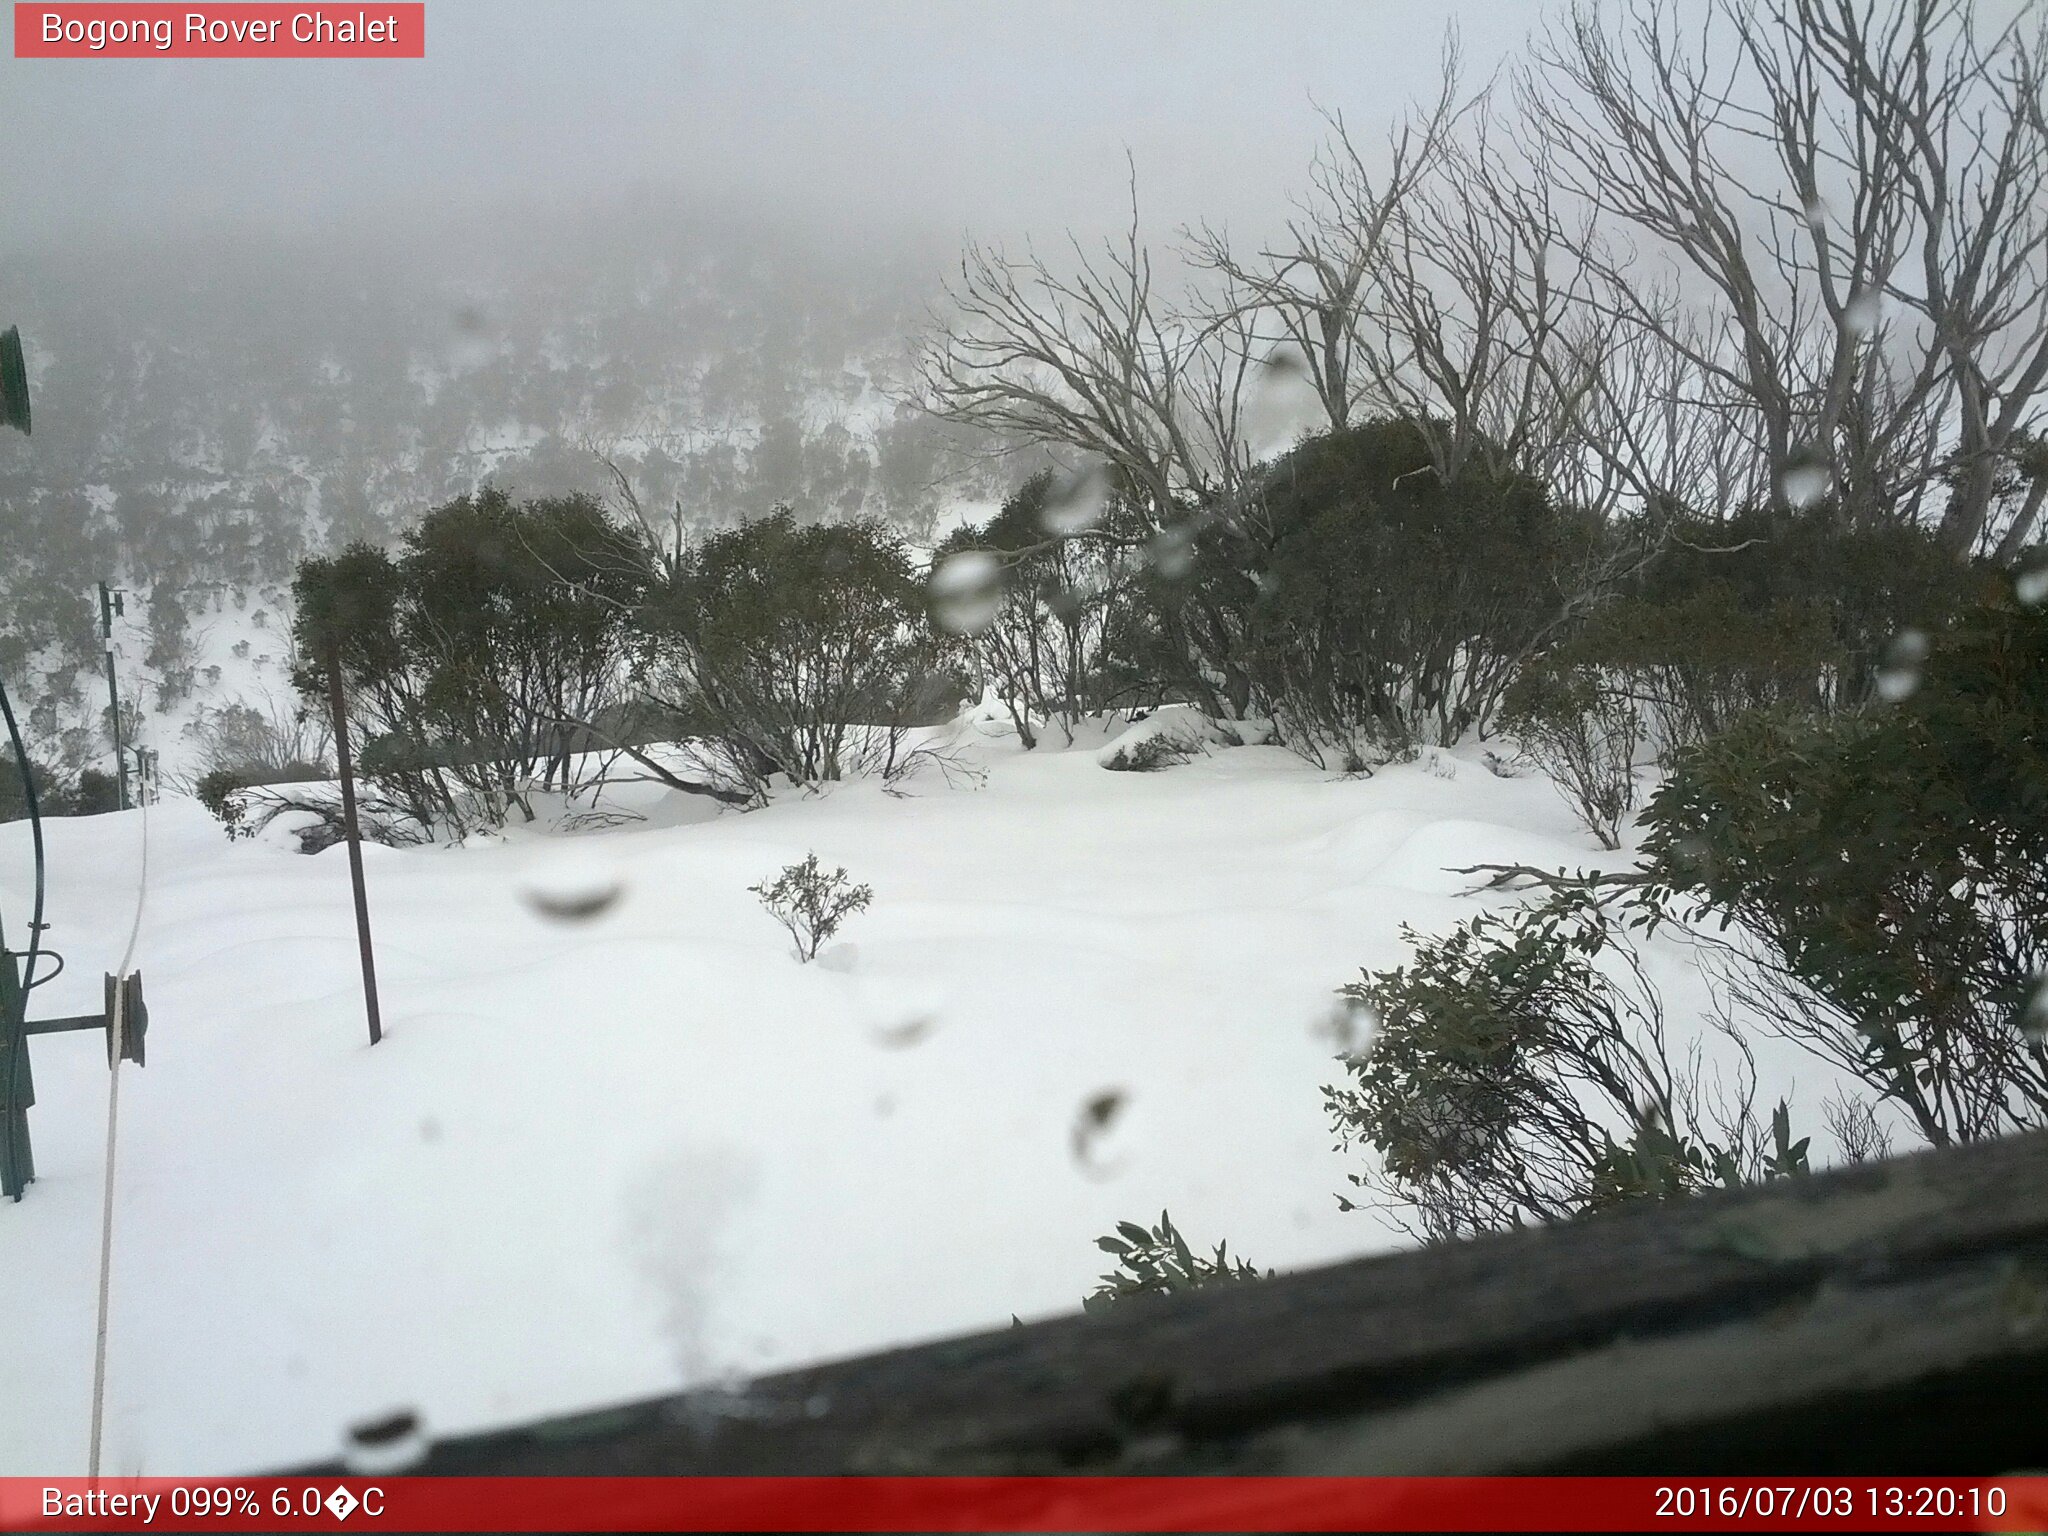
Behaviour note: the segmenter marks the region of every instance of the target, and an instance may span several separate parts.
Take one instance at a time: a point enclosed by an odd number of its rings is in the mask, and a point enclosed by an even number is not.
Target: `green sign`
[[[30,397],[24,356],[18,328],[10,327],[0,334],[0,423],[14,427],[27,434],[31,431]]]

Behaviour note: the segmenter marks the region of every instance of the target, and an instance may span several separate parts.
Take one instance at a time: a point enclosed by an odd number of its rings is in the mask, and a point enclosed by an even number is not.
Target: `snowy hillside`
[[[39,996],[39,1012],[89,1009],[125,935],[147,837],[148,882],[139,955],[152,1015],[146,1070],[124,1072],[109,1377],[107,1466],[118,1473],[243,1471],[334,1454],[351,1422],[408,1407],[434,1432],[464,1431],[1074,1309],[1106,1262],[1092,1242],[1117,1220],[1171,1211],[1184,1232],[1286,1270],[1399,1242],[1382,1217],[1337,1208],[1352,1155],[1335,1153],[1319,1090],[1333,1075],[1332,989],[1404,954],[1402,923],[1436,931],[1476,907],[1455,867],[1483,859],[1599,862],[1545,778],[1496,778],[1475,753],[1436,753],[1365,779],[1334,779],[1275,747],[1226,749],[1161,773],[1105,772],[1090,746],[1023,754],[990,726],[966,728],[985,781],[893,796],[868,783],[735,815],[686,796],[643,791],[644,822],[580,835],[521,833],[470,847],[366,851],[388,1038],[366,1045],[343,852],[303,858],[278,841],[230,844],[193,802],[53,824],[51,914],[70,971]],[[37,1184],[0,1214],[0,1311],[12,1320],[12,1390],[0,1410],[0,1470],[55,1472],[85,1461],[107,1070],[93,1037],[35,1043]],[[811,850],[874,887],[874,906],[809,968],[746,889]],[[0,899],[11,919],[26,910],[27,831],[0,827]],[[523,893],[572,894],[617,884],[618,900],[588,922],[549,921]],[[1098,1135],[1086,1106],[1119,1095]],[[1784,1086],[1787,1062],[1765,1060],[1766,1090]],[[1683,987],[1677,950],[1653,957]]]

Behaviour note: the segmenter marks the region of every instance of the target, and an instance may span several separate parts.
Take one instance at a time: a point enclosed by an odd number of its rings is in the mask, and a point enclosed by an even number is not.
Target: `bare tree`
[[[1915,518],[1945,484],[1942,535],[1960,553],[1986,536],[2000,469],[2040,421],[2048,367],[2048,134],[2043,122],[2044,51],[2041,19],[1986,32],[1968,0],[1769,0],[1677,8],[1658,0],[1625,0],[1617,12],[1584,3],[1540,37],[1518,90],[1529,128],[1565,190],[1597,215],[1579,254],[1602,279],[1597,302],[1615,322],[1670,349],[1710,387],[1731,431],[1761,447],[1779,501],[1804,502],[1830,489],[1865,516]]]
[[[926,407],[951,420],[1076,453],[1109,466],[1155,528],[1166,527],[1229,489],[1237,464],[1231,418],[1217,409],[1213,394],[1230,366],[1216,357],[1217,333],[1156,292],[1152,252],[1142,241],[1134,182],[1126,232],[1092,251],[1070,237],[1072,263],[1063,273],[1033,250],[1020,260],[981,244],[969,245],[948,295],[953,313],[929,331],[919,357],[920,394]]]
[[[1406,201],[1441,162],[1454,126],[1472,103],[1459,103],[1459,52],[1455,33],[1446,37],[1438,91],[1431,100],[1412,111],[1388,133],[1385,174],[1375,174],[1340,113],[1324,113],[1328,134],[1310,169],[1310,188],[1287,223],[1284,239],[1240,256],[1225,233],[1205,224],[1187,234],[1191,262],[1222,279],[1222,291],[1209,301],[1214,320],[1250,320],[1239,343],[1267,358],[1277,352],[1298,360],[1331,429],[1347,426],[1371,377],[1388,371],[1387,340],[1371,328],[1368,298]]]

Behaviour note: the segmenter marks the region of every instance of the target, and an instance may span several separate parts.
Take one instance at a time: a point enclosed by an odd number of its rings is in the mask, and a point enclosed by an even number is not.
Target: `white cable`
[[[97,1479],[100,1473],[113,1227],[120,1068],[125,1046],[126,998],[129,974],[138,940],[148,881],[149,830],[148,799],[138,795],[141,817],[141,855],[137,899],[126,945],[115,978],[113,1005],[113,1042],[107,1123],[89,1460],[89,1477]]]

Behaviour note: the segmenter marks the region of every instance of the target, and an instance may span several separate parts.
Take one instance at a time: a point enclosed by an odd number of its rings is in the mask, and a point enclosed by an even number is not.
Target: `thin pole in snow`
[[[337,750],[345,832],[348,849],[369,1035],[372,1046],[382,1039],[381,1022],[360,841],[354,783],[338,649],[328,649],[328,690],[333,732]]]

